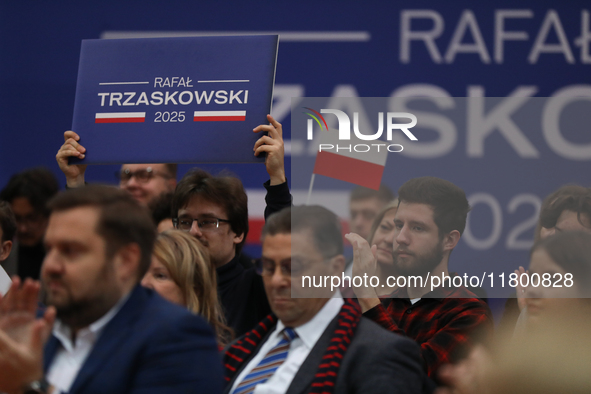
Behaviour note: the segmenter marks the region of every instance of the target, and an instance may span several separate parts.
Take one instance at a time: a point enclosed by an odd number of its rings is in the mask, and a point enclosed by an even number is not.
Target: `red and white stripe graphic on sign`
[[[95,123],[128,123],[145,122],[145,112],[119,112],[117,113],[96,113],[95,118]]]
[[[194,121],[245,121],[246,111],[194,111]]]

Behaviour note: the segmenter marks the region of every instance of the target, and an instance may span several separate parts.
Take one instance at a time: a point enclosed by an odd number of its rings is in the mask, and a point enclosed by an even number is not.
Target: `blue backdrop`
[[[60,175],[54,157],[63,140],[63,131],[70,129],[81,39],[220,33],[280,33],[273,114],[284,124],[289,139],[291,97],[381,97],[418,95],[460,97],[505,97],[483,109],[484,117],[497,106],[523,97],[549,97],[561,95],[591,95],[591,25],[588,1],[494,1],[490,2],[382,1],[347,2],[337,1],[240,2],[136,1],[37,2],[39,1],[1,1],[0,6],[0,185],[4,185],[11,174],[29,166],[46,165]],[[457,121],[454,141],[447,139],[448,147],[441,146],[438,157],[407,157],[391,187],[395,189],[410,176],[433,175],[450,179],[465,189],[475,206],[470,223],[470,236],[460,244],[452,259],[461,265],[483,261],[507,266],[527,263],[527,250],[533,236],[535,208],[544,196],[562,184],[574,181],[588,186],[591,136],[588,122],[563,132],[563,137],[572,146],[582,148],[578,155],[568,155],[537,128],[519,129],[527,142],[511,143],[514,130],[506,123],[480,126],[490,129],[479,143],[469,141],[466,124]],[[267,177],[262,164],[225,165],[241,177],[248,189],[259,188]],[[87,180],[114,182],[112,175],[117,166],[101,166],[88,169]],[[445,110],[445,102],[427,101],[425,111]],[[318,188],[349,190],[350,185],[329,182]],[[442,142],[437,119],[428,139]],[[308,154],[305,148],[292,146],[293,157]],[[202,166],[215,171],[220,166]],[[458,117],[468,122],[466,113]],[[182,173],[191,166],[181,166]]]

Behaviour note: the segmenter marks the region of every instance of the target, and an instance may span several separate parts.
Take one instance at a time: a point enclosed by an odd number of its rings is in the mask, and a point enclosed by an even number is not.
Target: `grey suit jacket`
[[[419,346],[411,340],[390,332],[384,329],[369,319],[362,317],[358,325],[353,339],[347,351],[340,367],[334,392],[339,393],[380,394],[409,393],[422,393],[426,391],[426,379],[421,363]],[[317,342],[295,376],[286,394],[303,394],[308,392],[322,358],[329,344],[332,335],[337,325],[337,317],[329,325]],[[267,338],[264,339],[250,357],[243,362],[226,387],[224,393],[229,393],[235,379],[250,360],[258,351]]]

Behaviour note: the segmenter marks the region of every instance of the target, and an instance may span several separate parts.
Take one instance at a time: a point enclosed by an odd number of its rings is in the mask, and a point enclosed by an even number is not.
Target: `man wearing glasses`
[[[248,210],[247,197],[241,181],[234,176],[228,175],[213,176],[203,170],[195,169],[186,174],[179,183],[173,196],[172,212],[177,214],[173,219],[176,228],[186,231],[202,242],[209,252],[212,263],[216,267],[218,292],[228,325],[233,329],[236,335],[241,335],[253,327],[270,312],[261,277],[257,274],[250,259],[241,253],[248,231]],[[265,165],[270,178],[264,185],[267,190],[265,217],[291,204],[291,197],[287,184],[284,169],[284,150],[281,124],[268,115],[269,125],[259,125],[253,132],[268,132],[255,143],[254,154],[258,155],[264,152],[266,156]]]
[[[335,214],[321,206],[296,206],[270,216],[263,230],[263,242],[262,259],[257,263],[273,313],[266,317],[248,333],[234,342],[226,351],[224,359],[226,387],[224,394],[267,393],[367,393],[371,394],[392,393],[422,393],[425,382],[421,368],[418,346],[413,341],[391,333],[362,316],[357,304],[341,298],[337,288],[306,286],[303,279],[309,277],[340,276],[344,268],[343,244],[340,222]]]
[[[153,205],[160,196],[166,193],[172,193],[176,186],[177,168],[177,164],[124,164],[116,175],[119,180],[119,184],[120,188],[129,192],[141,204],[153,209]],[[68,188],[75,188],[85,185],[85,176],[86,165],[72,165],[68,164],[69,157],[76,157],[81,159],[85,157],[86,149],[78,142],[80,138],[74,131],[66,131],[64,134],[64,143],[59,150],[56,157],[59,166],[66,176],[66,183]]]
[[[241,253],[248,231],[248,220],[247,197],[240,179],[232,176],[213,176],[203,170],[193,169],[184,176],[177,186],[172,203],[172,212],[177,212],[177,217],[172,218],[175,228],[188,232],[200,241],[208,249],[211,261],[216,268],[218,293],[228,325],[233,329],[236,335],[241,335],[250,329],[270,312],[261,279],[256,273],[249,258]]]
[[[120,188],[129,192],[140,204],[145,205],[152,209],[155,201],[163,194],[173,192],[176,186],[177,168],[177,164],[124,164],[116,175],[119,180]]]

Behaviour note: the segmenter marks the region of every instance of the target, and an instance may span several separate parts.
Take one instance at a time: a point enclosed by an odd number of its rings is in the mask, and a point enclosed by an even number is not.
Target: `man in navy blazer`
[[[91,186],[69,191],[57,196],[50,204],[51,214],[45,240],[47,252],[42,269],[42,279],[48,307],[43,318],[35,319],[35,306],[39,285],[29,280],[20,286],[19,279],[15,280],[7,296],[0,303],[0,391],[11,393],[44,393],[53,388],[53,393],[215,393],[221,392],[221,364],[213,331],[204,320],[181,307],[168,303],[155,293],[138,285],[150,263],[155,230],[148,213],[128,193],[107,186]],[[42,356],[43,342],[51,332]]]

